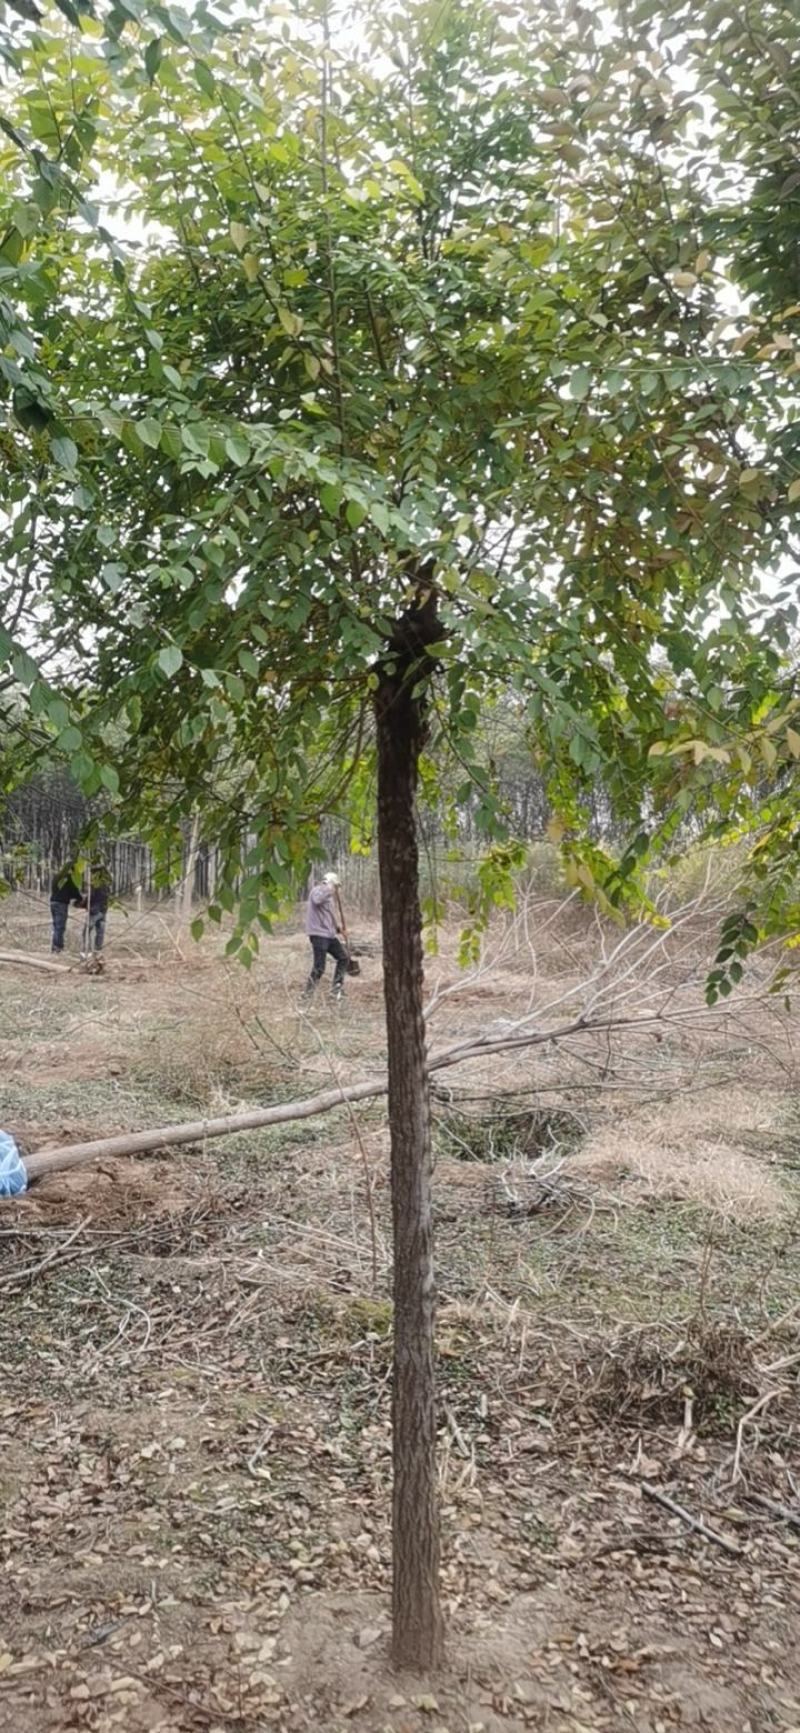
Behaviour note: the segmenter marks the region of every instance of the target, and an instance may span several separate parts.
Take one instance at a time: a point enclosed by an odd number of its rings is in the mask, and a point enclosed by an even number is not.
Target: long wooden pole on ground
[[[332,1089],[304,1099],[218,1118],[188,1122],[61,1147],[41,1150],[27,1157],[24,1163],[29,1177],[32,1181],[44,1174],[96,1159],[153,1153],[158,1150],[183,1144],[197,1144],[207,1139],[314,1116],[344,1103],[366,1099],[386,1093],[386,1078],[376,1078],[348,1088]]]
[[[151,1153],[174,1146],[201,1143],[207,1139],[311,1117],[345,1104],[379,1097],[387,1093],[388,1081],[385,1075],[350,1085],[327,1090],[310,1097],[222,1117],[170,1125],[57,1148],[46,1147],[26,1157],[25,1165],[30,1179],[95,1159]],[[693,1021],[692,1013],[670,1012],[659,1014],[595,1018],[578,1017],[558,1027],[541,1030],[523,1028],[496,1035],[472,1036],[427,1057],[428,1075],[468,1061],[521,1050],[558,1041],[575,1034],[606,1033],[616,1029],[650,1029]],[[703,1012],[704,1022],[715,1013]]]
[[[49,972],[71,972],[71,965],[32,956],[24,952],[12,951],[0,951],[0,964],[7,964],[20,965]]]

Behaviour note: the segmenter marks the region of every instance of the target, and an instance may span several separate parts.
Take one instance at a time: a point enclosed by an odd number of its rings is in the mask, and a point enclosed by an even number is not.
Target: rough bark
[[[437,1479],[434,1339],[435,1301],[431,1199],[431,1135],[423,1008],[423,962],[415,806],[418,759],[424,735],[419,703],[413,696],[415,650],[397,643],[397,662],[383,673],[376,699],[378,746],[378,835],[387,1038],[394,1266],[393,1465],[393,1657],[396,1665],[425,1671],[440,1662],[443,1641],[439,1583],[439,1517]]]

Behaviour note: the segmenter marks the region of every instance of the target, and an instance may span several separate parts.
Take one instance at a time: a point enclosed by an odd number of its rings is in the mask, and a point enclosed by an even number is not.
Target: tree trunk
[[[188,855],[184,864],[184,873],[179,890],[179,927],[186,932],[191,924],[195,874],[199,849],[200,821],[199,813],[194,813],[192,820],[188,848]]]
[[[431,1202],[431,1137],[423,1010],[423,964],[415,809],[418,759],[425,732],[419,702],[412,695],[414,657],[399,655],[392,672],[384,671],[376,698],[378,749],[378,834],[387,1038],[394,1260],[393,1465],[393,1659],[398,1666],[424,1670],[435,1666],[442,1656],[442,1621],[439,1591],[439,1518],[437,1482],[434,1341],[435,1302]]]

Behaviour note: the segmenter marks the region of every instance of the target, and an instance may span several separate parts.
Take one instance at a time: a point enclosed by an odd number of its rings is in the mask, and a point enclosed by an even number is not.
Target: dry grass
[[[696,1203],[726,1219],[742,1221],[757,1220],[766,1222],[779,1220],[786,1210],[786,1189],[778,1174],[737,1147],[737,1133],[748,1130],[748,1121],[738,1126],[732,1121],[724,1135],[711,1136],[698,1111],[693,1128],[681,1135],[674,1125],[671,1106],[641,1114],[631,1114],[615,1129],[607,1125],[589,1140],[571,1162],[571,1168],[597,1180],[625,1182],[622,1195],[647,1195],[661,1199]]]

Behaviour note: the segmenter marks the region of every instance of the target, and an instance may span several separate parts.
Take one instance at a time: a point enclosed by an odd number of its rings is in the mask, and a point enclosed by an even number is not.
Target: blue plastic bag
[[[28,1182],[26,1170],[15,1141],[9,1133],[0,1131],[0,1197],[8,1197],[18,1195],[26,1191]]]

